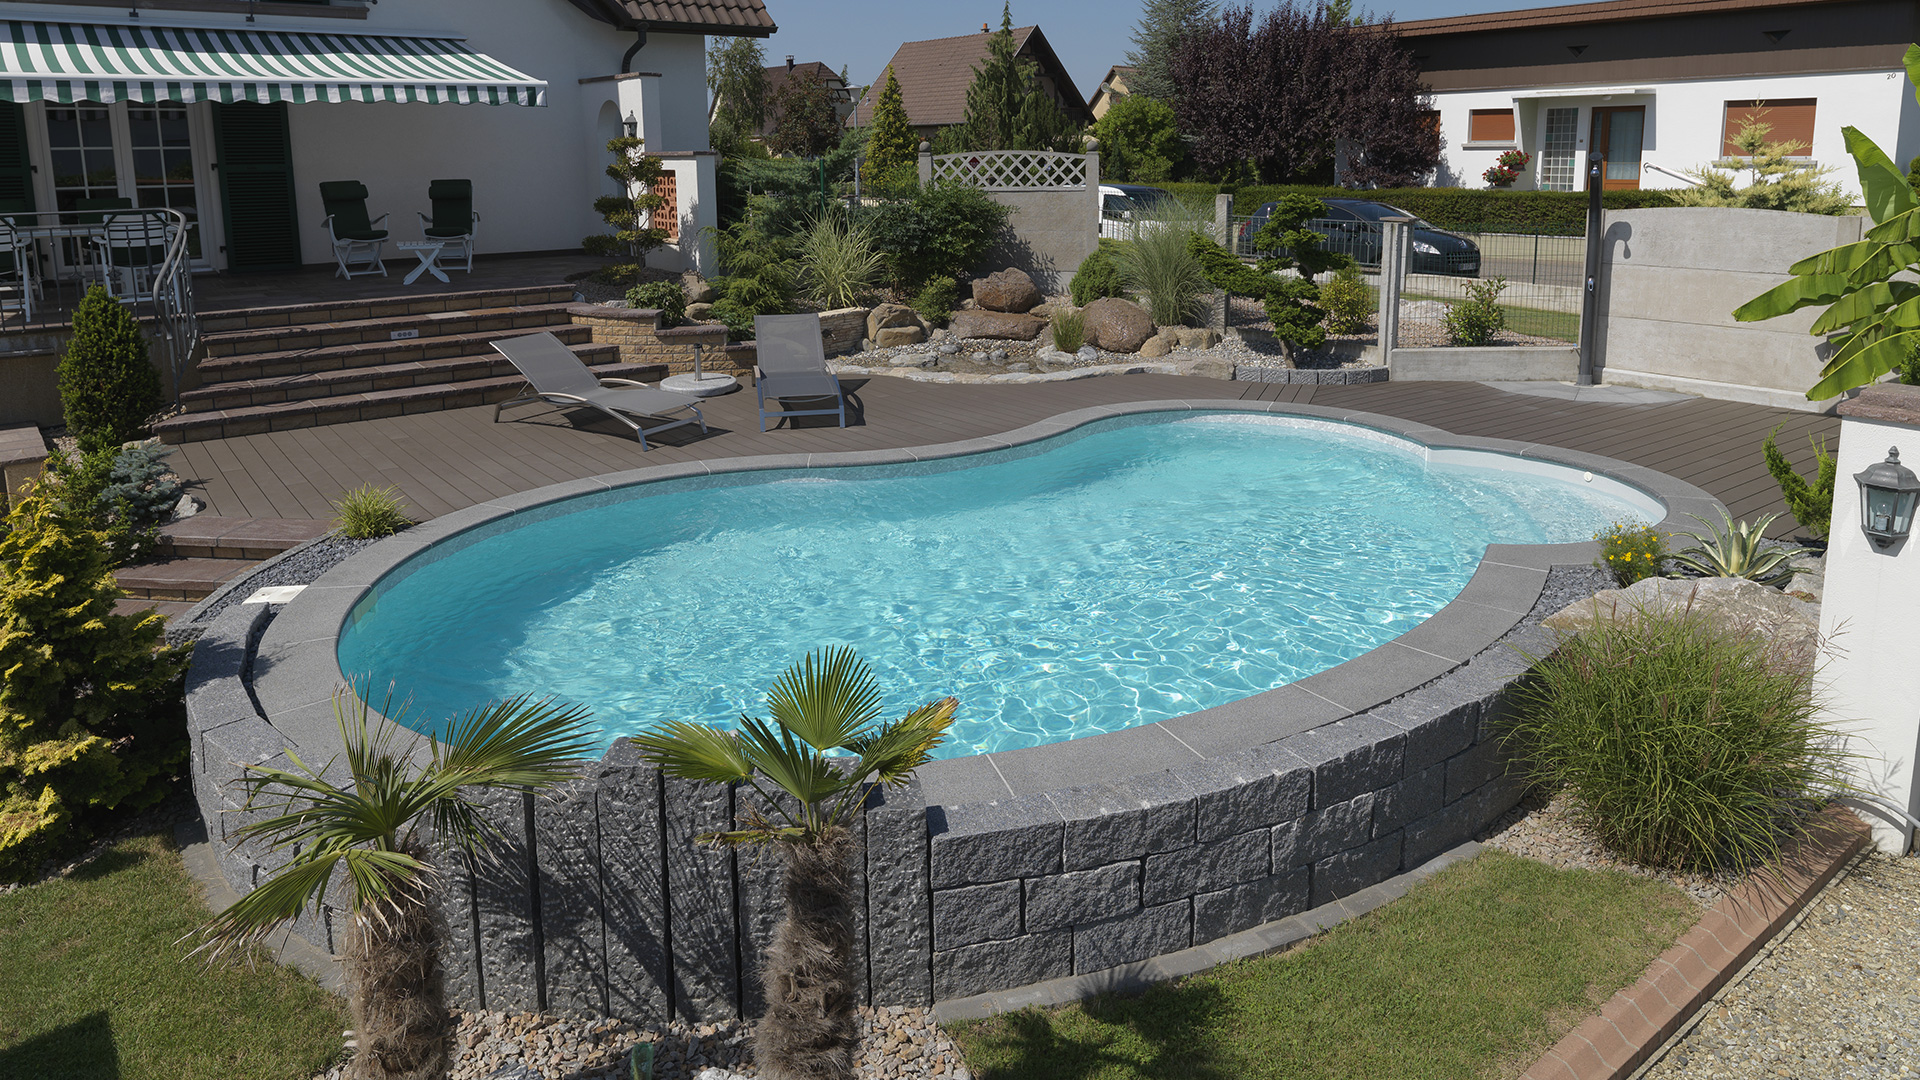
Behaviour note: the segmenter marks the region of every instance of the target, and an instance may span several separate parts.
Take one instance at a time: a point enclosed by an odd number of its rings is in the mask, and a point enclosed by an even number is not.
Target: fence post
[[[1232,253],[1233,247],[1231,235],[1231,213],[1233,198],[1230,194],[1220,193],[1215,196],[1214,217],[1214,240]],[[1224,336],[1228,323],[1228,313],[1229,298],[1223,290],[1215,290],[1211,297],[1209,327]]]
[[[1600,265],[1602,220],[1603,216],[1601,204],[1604,154],[1598,149],[1589,153],[1588,188],[1589,193],[1586,238],[1585,276],[1582,297],[1577,385],[1594,386],[1593,355],[1594,338],[1598,315],[1597,281]]]
[[[1392,354],[1397,344],[1401,298],[1405,265],[1404,253],[1408,246],[1410,217],[1390,217],[1383,219],[1379,274],[1379,303],[1377,339],[1381,365],[1390,367]]]
[[[932,180],[932,159],[930,143],[924,140],[918,146],[918,181],[922,188],[928,187]]]

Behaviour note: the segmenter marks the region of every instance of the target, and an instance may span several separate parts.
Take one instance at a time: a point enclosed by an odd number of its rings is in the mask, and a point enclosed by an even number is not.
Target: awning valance
[[[291,102],[400,102],[544,106],[547,85],[451,38],[345,34],[312,31],[108,25],[35,21],[0,22],[0,100],[19,102]]]

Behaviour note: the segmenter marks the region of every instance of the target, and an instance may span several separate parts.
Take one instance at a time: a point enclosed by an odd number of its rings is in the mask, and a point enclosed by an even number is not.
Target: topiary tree
[[[1326,340],[1325,311],[1319,304],[1320,292],[1314,276],[1350,264],[1348,256],[1323,249],[1321,236],[1305,227],[1305,222],[1326,216],[1325,204],[1309,195],[1285,194],[1254,239],[1257,250],[1274,252],[1260,260],[1257,270],[1246,265],[1209,237],[1193,233],[1188,243],[1215,286],[1232,295],[1243,295],[1261,299],[1290,364],[1298,350],[1318,348]],[[1283,270],[1294,270],[1299,276],[1282,275]]]
[[[667,241],[667,231],[651,227],[654,213],[666,206],[666,199],[656,192],[667,172],[659,159],[641,153],[644,142],[641,138],[622,136],[609,141],[606,147],[615,160],[606,167],[606,175],[620,184],[621,194],[605,195],[595,200],[594,208],[614,230],[610,235],[589,236],[583,239],[582,246],[590,254],[606,257],[631,257],[635,263],[608,268],[616,279],[631,277],[644,263],[644,256]]]
[[[84,838],[86,817],[101,810],[149,805],[163,796],[188,751],[180,690],[188,651],[161,646],[164,619],[151,610],[132,616],[114,614],[114,604],[125,595],[112,577],[104,538],[46,482],[30,487],[12,511],[0,540],[0,723],[0,880],[18,880],[32,873],[43,859]]]
[[[881,186],[896,183],[909,174],[917,159],[919,137],[914,133],[905,110],[902,90],[889,64],[876,101],[868,134],[866,157],[861,169],[861,177],[868,185]]]
[[[84,453],[116,447],[141,436],[149,418],[163,406],[160,377],[149,361],[149,349],[136,321],[101,285],[91,287],[73,314],[72,336],[58,370],[58,384],[68,429]]]

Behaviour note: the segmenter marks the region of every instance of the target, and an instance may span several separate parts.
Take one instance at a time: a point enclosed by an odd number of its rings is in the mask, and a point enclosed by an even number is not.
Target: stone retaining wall
[[[663,365],[670,375],[694,370],[694,344],[702,346],[702,369],[730,374],[752,372],[755,354],[750,343],[727,345],[725,326],[705,322],[662,329],[658,310],[575,303],[567,309],[573,324],[590,326],[594,343],[618,345],[622,363]],[[869,308],[846,308],[821,313],[824,354],[831,357],[860,351]]]

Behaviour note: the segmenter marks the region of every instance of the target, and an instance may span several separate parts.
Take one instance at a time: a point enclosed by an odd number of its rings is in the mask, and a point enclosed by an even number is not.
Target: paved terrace
[[[1768,432],[1779,426],[1779,445],[1804,472],[1810,471],[1809,434],[1837,443],[1838,421],[1834,417],[1694,398],[1655,404],[1598,403],[1514,393],[1475,383],[1389,383],[1349,386],[1280,386],[1162,375],[1128,375],[1039,384],[967,386],[917,383],[890,377],[843,379],[855,406],[843,431],[828,417],[808,417],[761,434],[752,388],[706,402],[707,435],[690,426],[665,432],[646,453],[616,425],[587,410],[564,411],[541,405],[515,407],[494,425],[492,406],[404,416],[181,445],[172,462],[215,516],[329,519],[332,498],[363,483],[396,487],[415,517],[434,517],[502,495],[598,474],[652,465],[758,454],[823,453],[931,444],[1002,433],[1066,411],[1093,405],[1142,400],[1283,400],[1380,413],[1429,424],[1457,434],[1522,440],[1600,454],[1663,471],[1712,492],[1740,519],[1785,510],[1759,450]],[[1785,517],[1772,532],[1790,535],[1794,523]]]

